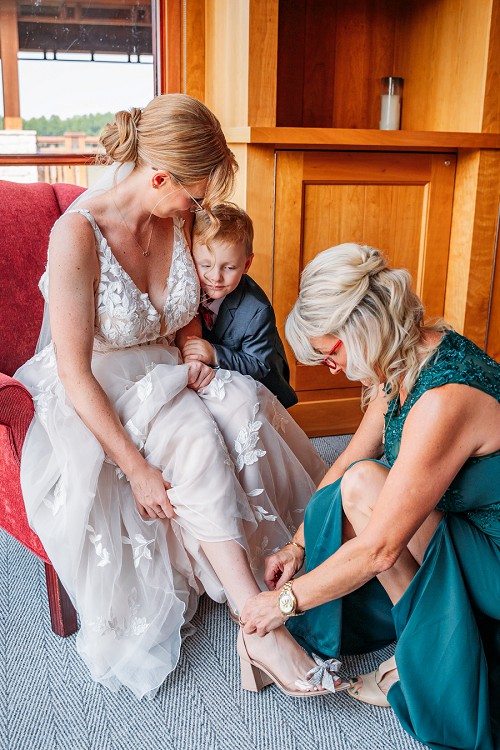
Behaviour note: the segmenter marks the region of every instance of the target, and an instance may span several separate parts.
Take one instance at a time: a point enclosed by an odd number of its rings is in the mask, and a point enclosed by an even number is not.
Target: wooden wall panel
[[[495,353],[500,345],[496,332],[499,301],[496,295],[492,298],[490,334],[486,343],[488,315],[497,232],[500,192],[500,153],[493,151],[467,151],[459,155],[455,193],[446,296],[445,316],[456,329],[484,348],[486,344]]]
[[[206,0],[206,51],[205,62],[206,70],[205,87],[206,103],[219,119],[224,128],[248,125],[249,31],[249,0]]]
[[[394,38],[397,14],[397,0],[296,0],[281,0],[279,20],[277,125],[286,126],[363,128],[378,128],[380,109],[380,90],[379,79],[383,76],[399,74],[394,68]]]
[[[201,101],[205,101],[205,45],[206,41],[205,18],[205,0],[185,0],[185,29],[186,37],[184,41],[183,80],[183,91]]]
[[[249,25],[249,57],[252,62],[249,67],[248,92],[248,121],[240,124],[247,124],[251,126],[263,126],[274,127],[276,123],[277,60],[278,32],[278,5],[276,0],[250,0]],[[234,81],[236,85],[240,85],[244,82]]]
[[[398,70],[405,80],[402,114],[402,128],[409,130],[428,130],[466,132],[470,131],[481,132],[490,36],[490,23],[493,0],[410,0],[399,4],[395,59]]]
[[[378,128],[380,117],[380,78],[386,76],[398,76],[403,74],[394,65],[395,32],[398,9],[401,4],[394,0],[344,0],[338,3],[338,15],[336,41],[334,96],[334,105],[332,123],[333,127],[358,128]]]
[[[160,24],[165,27],[162,30],[162,38],[160,46],[160,53],[165,59],[161,85],[163,93],[181,93],[183,89],[183,68],[182,9],[181,0],[165,0],[160,19]]]
[[[276,220],[273,287],[275,308],[280,332],[298,293],[300,274],[305,265],[322,250],[345,241],[356,241],[384,249],[392,266],[407,268],[413,276],[417,293],[421,294],[429,316],[442,315],[444,303],[454,177],[454,161],[452,156],[437,154],[392,154],[307,151],[302,153],[282,152],[278,153],[276,179]],[[325,368],[304,366],[296,362],[287,344],[292,383],[301,399],[293,414],[310,434],[326,434],[322,425],[327,413],[331,431],[339,429],[331,423],[342,415],[342,424],[349,413],[353,430],[360,418],[358,398],[359,384],[351,383],[342,375],[332,377]]]
[[[490,35],[486,76],[485,97],[484,102],[483,113],[482,132],[489,133],[500,133],[500,0],[493,0],[492,5],[492,11],[490,27]]]

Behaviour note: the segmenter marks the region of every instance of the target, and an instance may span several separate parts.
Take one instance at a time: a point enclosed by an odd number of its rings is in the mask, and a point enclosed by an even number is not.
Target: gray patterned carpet
[[[239,684],[239,671],[235,651],[237,627],[229,618],[226,608],[203,597],[194,622],[197,632],[185,641],[179,666],[166,682],[154,700],[139,702],[125,689],[114,695],[91,681],[75,650],[74,636],[63,640],[50,630],[43,564],[5,533],[0,533],[0,750],[192,750],[383,750],[416,750],[424,748],[401,729],[391,709],[373,707],[354,701],[345,694],[305,700],[289,698],[272,685],[257,695],[242,691]],[[368,671],[390,655],[390,648],[365,657],[346,659],[345,665],[350,673]],[[322,438],[313,442],[330,463],[345,445],[347,438]]]

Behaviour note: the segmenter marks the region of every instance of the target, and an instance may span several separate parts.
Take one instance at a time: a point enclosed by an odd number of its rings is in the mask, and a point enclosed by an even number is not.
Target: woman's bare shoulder
[[[95,247],[95,233],[91,223],[87,217],[81,213],[76,211],[64,214],[56,221],[51,231],[49,247],[52,252],[60,247],[64,247],[67,251],[70,248],[77,252],[79,248],[83,251],[87,250],[89,246]]]
[[[96,279],[99,274],[99,262],[96,250],[96,237],[92,226],[88,219],[80,213],[72,212],[62,215],[52,229],[49,244],[49,252],[51,275],[52,277],[57,268],[62,269],[65,275],[82,269]]]
[[[429,433],[445,435],[450,442],[463,441],[471,444],[471,455],[498,449],[500,430],[500,404],[490,395],[470,385],[459,383],[450,383],[427,390],[412,407],[405,422],[403,436]]]

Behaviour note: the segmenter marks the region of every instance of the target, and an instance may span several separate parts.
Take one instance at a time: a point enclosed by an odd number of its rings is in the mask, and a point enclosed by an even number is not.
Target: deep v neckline
[[[177,242],[180,242],[184,251],[184,244],[178,235],[181,231],[181,227],[173,220],[173,238],[172,253],[170,263],[166,277],[166,294],[161,308],[161,312],[156,308],[151,299],[148,292],[142,291],[138,285],[124,268],[115,255],[108,241],[91,212],[86,209],[77,209],[76,212],[86,213],[95,227],[99,235],[102,252],[107,250],[110,258],[119,268],[122,275],[129,281],[131,285],[143,300],[147,300],[150,308],[157,318],[161,320],[165,315],[173,281],[173,276],[172,272],[178,254],[177,249]]]

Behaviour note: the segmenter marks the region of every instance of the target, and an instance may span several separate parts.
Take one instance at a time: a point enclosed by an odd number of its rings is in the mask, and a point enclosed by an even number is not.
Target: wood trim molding
[[[373,129],[268,127],[226,127],[225,132],[228,141],[265,144],[273,144],[278,148],[312,148],[394,150],[452,151],[458,148],[500,149],[500,133],[476,133],[433,131],[385,131]]]
[[[0,154],[0,166],[9,166],[32,165],[39,166],[62,165],[95,165],[95,153],[80,154],[68,153],[46,154],[32,154]]]
[[[22,123],[20,112],[19,78],[17,57],[19,48],[17,16],[17,6],[15,0],[4,0],[0,5],[0,50],[2,66],[4,113],[4,127],[11,129],[22,129]]]
[[[182,0],[158,0],[160,7],[160,38],[162,42],[160,46],[160,64],[162,68],[162,93],[181,93],[183,89],[183,48],[182,37],[183,17]]]

